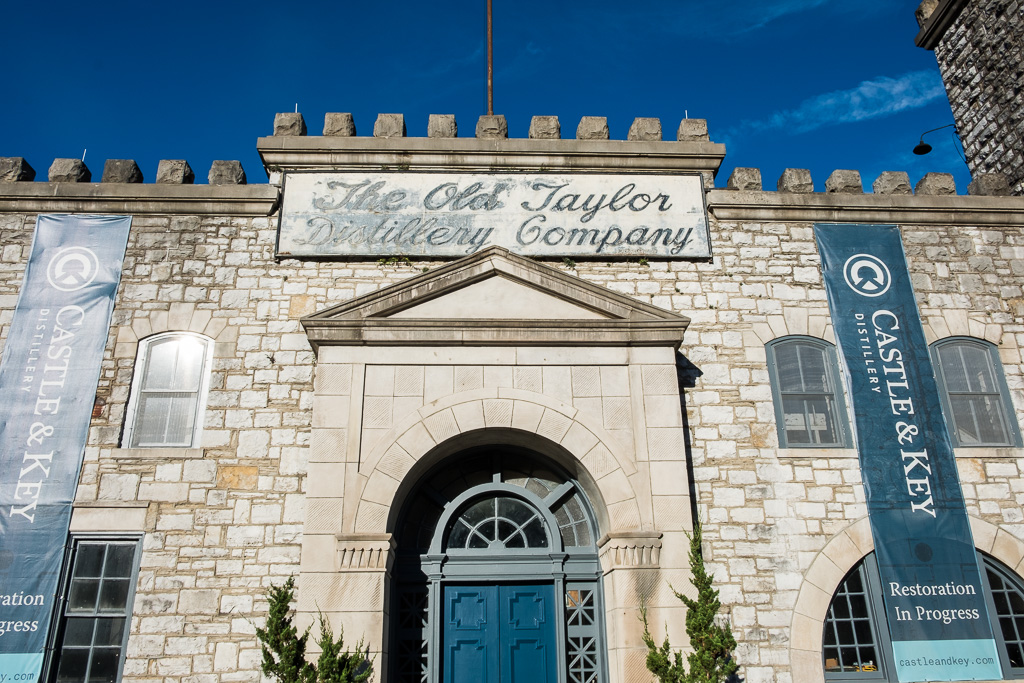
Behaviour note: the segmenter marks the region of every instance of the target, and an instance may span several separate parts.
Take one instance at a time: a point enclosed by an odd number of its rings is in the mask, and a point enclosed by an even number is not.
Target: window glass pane
[[[142,388],[146,390],[181,391],[197,392],[201,381],[206,347],[205,342],[194,337],[173,337],[152,343],[149,347],[144,379]]]
[[[963,392],[970,391],[968,380],[960,352],[960,344],[950,343],[939,347],[938,355],[946,390],[950,392]]]
[[[544,531],[544,527],[538,519],[533,519],[524,529],[529,547],[539,548],[548,546],[547,537]]]
[[[121,653],[120,648],[98,648],[93,651],[92,663],[88,679],[88,683],[116,683],[117,675]]]
[[[176,342],[172,338],[163,341],[155,342],[149,345],[144,377],[142,388],[148,390],[169,390],[173,385],[173,377],[175,369],[176,349]]]
[[[585,520],[576,523],[575,530],[577,541],[577,545],[583,547],[592,545],[592,541],[589,526]]]
[[[774,346],[776,366],[780,387],[780,391],[784,393],[793,392],[799,393],[804,391],[804,385],[800,365],[800,359],[797,344],[787,343]]]
[[[475,503],[461,515],[461,519],[465,520],[470,527],[475,527],[485,520],[493,516],[494,504],[493,498]]]
[[[92,644],[94,619],[88,618],[68,618],[66,624],[63,639],[63,644],[65,647],[74,646],[83,646],[87,647]]]
[[[108,579],[103,581],[99,599],[98,610],[103,612],[122,611],[126,604],[129,591],[129,580],[125,579]]]
[[[807,416],[804,412],[804,403],[802,399],[782,398],[785,436],[788,444],[792,445],[811,444],[811,439]]]
[[[91,579],[75,579],[72,582],[68,600],[68,612],[92,612],[95,610],[98,594],[99,584],[99,580]]]
[[[102,574],[105,550],[106,546],[103,544],[89,543],[79,545],[76,555],[74,573],[75,577],[100,577]]]
[[[953,395],[948,398],[952,410],[956,436],[961,445],[1009,444],[1009,436],[1003,418],[1001,402],[990,397],[965,395]]]
[[[135,547],[132,545],[117,545],[111,544],[107,550],[104,571],[104,577],[121,577],[126,578],[131,576],[134,562],[134,555]]]
[[[155,394],[145,393],[140,396],[137,413],[133,445],[188,445],[192,441],[198,394],[179,394],[167,393]]]
[[[963,364],[967,385],[966,391],[985,393],[993,393],[998,391],[996,384],[990,357],[986,349],[972,344],[963,344],[958,346]]]
[[[173,378],[169,388],[176,391],[185,391],[194,392],[199,391],[206,349],[206,343],[194,337],[182,337],[177,342],[178,350]]]
[[[81,683],[84,679],[88,667],[90,650],[86,649],[65,649],[61,651],[56,679],[57,683]]]
[[[456,522],[450,535],[448,543],[449,547],[458,548],[465,547],[469,534],[469,528],[461,518]]]
[[[524,543],[518,533],[519,529],[518,526],[514,525],[507,521],[499,519],[497,523],[497,538],[510,547],[524,547]],[[513,535],[519,536],[517,545],[509,545],[510,542],[513,542]]]
[[[517,526],[521,526],[533,518],[536,514],[533,510],[518,500],[510,498],[498,498],[498,515],[507,518]]]
[[[119,647],[123,640],[124,632],[125,618],[99,618],[95,619],[96,624],[95,641],[95,645],[100,646],[115,646]]]

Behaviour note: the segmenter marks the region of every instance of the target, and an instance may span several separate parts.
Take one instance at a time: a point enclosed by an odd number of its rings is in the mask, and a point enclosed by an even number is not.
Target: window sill
[[[204,448],[171,448],[163,447],[161,448],[117,448],[112,450],[112,458],[119,460],[162,460],[185,459],[202,459],[206,453]]]
[[[1024,458],[1024,448],[1014,447],[958,447],[953,450],[956,458]]]

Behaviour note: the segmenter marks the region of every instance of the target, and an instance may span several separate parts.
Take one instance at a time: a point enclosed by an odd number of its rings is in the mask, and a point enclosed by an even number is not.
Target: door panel
[[[442,679],[444,683],[461,683],[474,680],[489,683],[557,683],[558,646],[556,642],[554,589],[552,585],[511,586],[446,586],[444,590],[444,654]]]
[[[501,683],[555,682],[556,678],[557,647],[555,643],[553,585],[536,586],[501,586],[499,590],[501,601]]]
[[[461,683],[465,681],[499,681],[498,617],[499,599],[497,586],[458,587],[450,586],[445,588],[444,655],[443,683]]]

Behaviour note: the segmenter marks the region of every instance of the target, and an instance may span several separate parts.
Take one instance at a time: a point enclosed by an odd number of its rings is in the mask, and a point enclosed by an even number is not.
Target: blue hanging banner
[[[68,536],[72,508],[82,464],[95,393],[131,223],[130,216],[40,215],[16,308],[0,361],[0,604],[0,681],[31,681],[39,679]]]
[[[900,682],[986,680],[1003,678],[986,606],[981,575],[957,472],[899,232],[895,226],[822,224],[815,227],[833,326],[843,362],[847,387],[855,418],[856,439],[897,674]]]

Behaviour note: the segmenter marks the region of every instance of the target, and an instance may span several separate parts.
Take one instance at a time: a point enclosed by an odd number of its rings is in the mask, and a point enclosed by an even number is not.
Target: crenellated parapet
[[[301,112],[284,112],[274,116],[272,134],[256,141],[270,183],[250,186],[240,161],[214,160],[203,184],[195,184],[196,175],[186,159],[161,160],[151,183],[134,159],[107,159],[98,183],[82,159],[55,159],[48,168],[45,182],[38,182],[35,168],[23,157],[0,157],[0,211],[54,211],[159,214],[186,212],[200,214],[271,215],[280,207],[282,181],[287,173],[310,171],[517,173],[698,174],[702,176],[710,215],[721,220],[757,219],[977,224],[1024,221],[1024,211],[1012,197],[1012,184],[1002,172],[978,173],[961,196],[951,173],[927,173],[914,183],[905,171],[885,171],[872,181],[869,192],[859,170],[837,169],[817,187],[809,169],[786,168],[772,188],[766,188],[759,168],[734,167],[723,189],[715,189],[715,177],[726,155],[725,145],[711,141],[706,119],[683,118],[669,141],[660,119],[637,117],[620,139],[613,138],[606,117],[584,115],[575,127],[574,138],[567,138],[557,115],[532,116],[526,138],[510,138],[505,116],[487,114],[476,119],[473,137],[459,137],[458,122],[453,114],[430,114],[425,137],[409,137],[403,114],[378,114],[369,134],[359,135],[352,113],[327,112],[320,135],[311,135]]]

